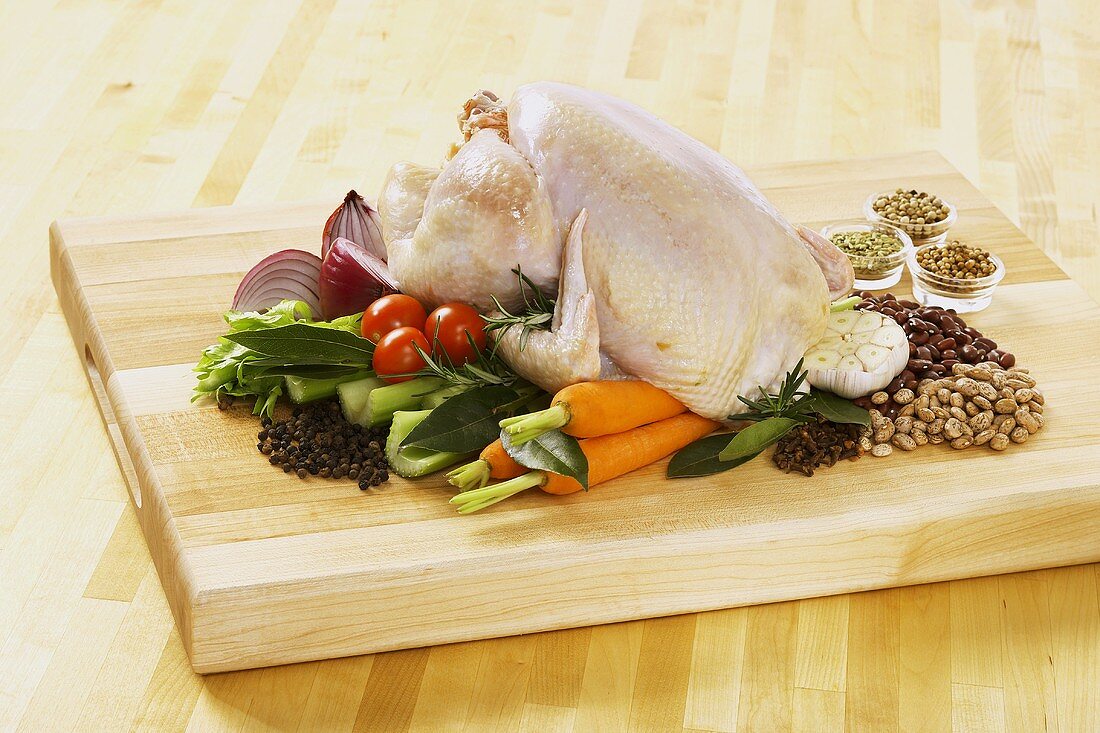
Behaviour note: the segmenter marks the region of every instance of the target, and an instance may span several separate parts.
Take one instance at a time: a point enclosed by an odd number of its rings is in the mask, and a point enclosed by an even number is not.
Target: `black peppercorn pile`
[[[778,442],[772,457],[773,462],[786,472],[796,471],[811,477],[817,468],[823,466],[830,467],[844,459],[856,460],[865,453],[860,444],[861,426],[853,424],[838,424],[819,417],[816,422],[805,424],[791,431]]]
[[[294,472],[301,480],[311,475],[326,478],[348,478],[357,481],[361,490],[384,483],[389,478],[387,461],[384,454],[385,432],[375,429],[366,429],[345,419],[337,402],[327,401],[295,407],[289,419],[274,421],[266,417],[262,418],[257,447],[262,454],[269,456],[269,462],[287,473]]]

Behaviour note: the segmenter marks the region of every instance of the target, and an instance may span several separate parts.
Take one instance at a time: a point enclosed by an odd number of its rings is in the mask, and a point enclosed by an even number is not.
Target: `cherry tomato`
[[[437,308],[428,316],[424,328],[424,333],[433,346],[433,350],[437,349],[436,338],[452,363],[456,365],[477,360],[479,351],[486,347],[487,337],[484,329],[485,323],[475,309],[462,303],[448,303]],[[467,333],[471,337],[477,349],[472,348]]]
[[[401,327],[390,331],[382,337],[375,347],[373,358],[373,367],[376,373],[388,383],[392,384],[406,381],[414,377],[408,375],[426,366],[424,361],[412,344],[418,345],[426,354],[430,348],[427,339],[419,329],[411,327]]]
[[[369,305],[364,312],[361,324],[361,336],[377,344],[381,338],[391,331],[404,327],[412,327],[418,330],[423,326],[426,316],[424,307],[415,299],[405,294],[391,294],[378,299]]]

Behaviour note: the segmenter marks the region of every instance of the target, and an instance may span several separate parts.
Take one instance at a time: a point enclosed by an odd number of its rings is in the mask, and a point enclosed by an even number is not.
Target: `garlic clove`
[[[876,330],[881,327],[883,317],[879,314],[867,311],[854,311],[860,314],[851,331],[854,333],[871,332]]]
[[[839,364],[842,356],[835,350],[815,352],[812,357],[807,358],[805,364],[807,368],[811,367],[821,369],[836,368]]]
[[[847,355],[842,356],[838,364],[839,369],[851,371],[863,371],[864,365],[861,359],[855,355]]]

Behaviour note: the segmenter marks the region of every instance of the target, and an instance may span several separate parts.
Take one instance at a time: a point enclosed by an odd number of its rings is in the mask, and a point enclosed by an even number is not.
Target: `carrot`
[[[720,424],[689,412],[671,417],[624,432],[581,440],[580,445],[589,462],[589,486],[597,485],[659,460],[711,432]],[[537,487],[547,493],[560,495],[574,493],[583,489],[582,485],[573,478],[537,469],[494,485],[458,494],[449,501],[456,504],[460,513],[470,513],[500,501],[527,489]]]
[[[464,492],[472,489],[484,487],[490,478],[497,479],[510,479],[521,475],[529,470],[510,457],[503,448],[501,441],[497,439],[482,450],[478,459],[447,474],[449,482]]]
[[[646,382],[636,381],[599,381],[579,383],[561,389],[555,396],[549,408],[541,411],[502,420],[500,425],[509,435],[514,445],[520,445],[549,430],[558,429],[574,437],[589,438],[619,433],[683,413],[686,409],[681,403],[664,391]]]

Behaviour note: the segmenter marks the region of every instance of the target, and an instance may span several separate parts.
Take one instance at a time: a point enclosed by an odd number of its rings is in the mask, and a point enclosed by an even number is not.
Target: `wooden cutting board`
[[[50,229],[53,281],[131,490],[133,503],[195,670],[204,673],[941,580],[1100,560],[1100,394],[1094,364],[1100,337],[1100,308],[937,153],[849,161],[790,164],[753,170],[752,177],[791,220],[816,226],[857,215],[868,193],[903,185],[929,189],[960,205],[960,219],[951,234],[981,244],[1002,256],[1009,270],[989,310],[967,318],[1029,366],[1047,395],[1047,427],[1028,443],[999,454],[982,448],[956,452],[943,445],[840,465],[809,478],[781,473],[765,458],[720,476],[667,481],[663,462],[570,498],[527,492],[476,515],[458,516],[446,500],[452,493],[439,477],[410,482],[395,478],[378,490],[363,493],[349,480],[297,479],[272,468],[256,451],[257,423],[244,405],[222,413],[210,404],[190,405],[191,369],[201,350],[223,332],[221,317],[243,272],[268,252],[292,246],[315,251],[332,202],[204,209],[159,215],[58,221]]]

